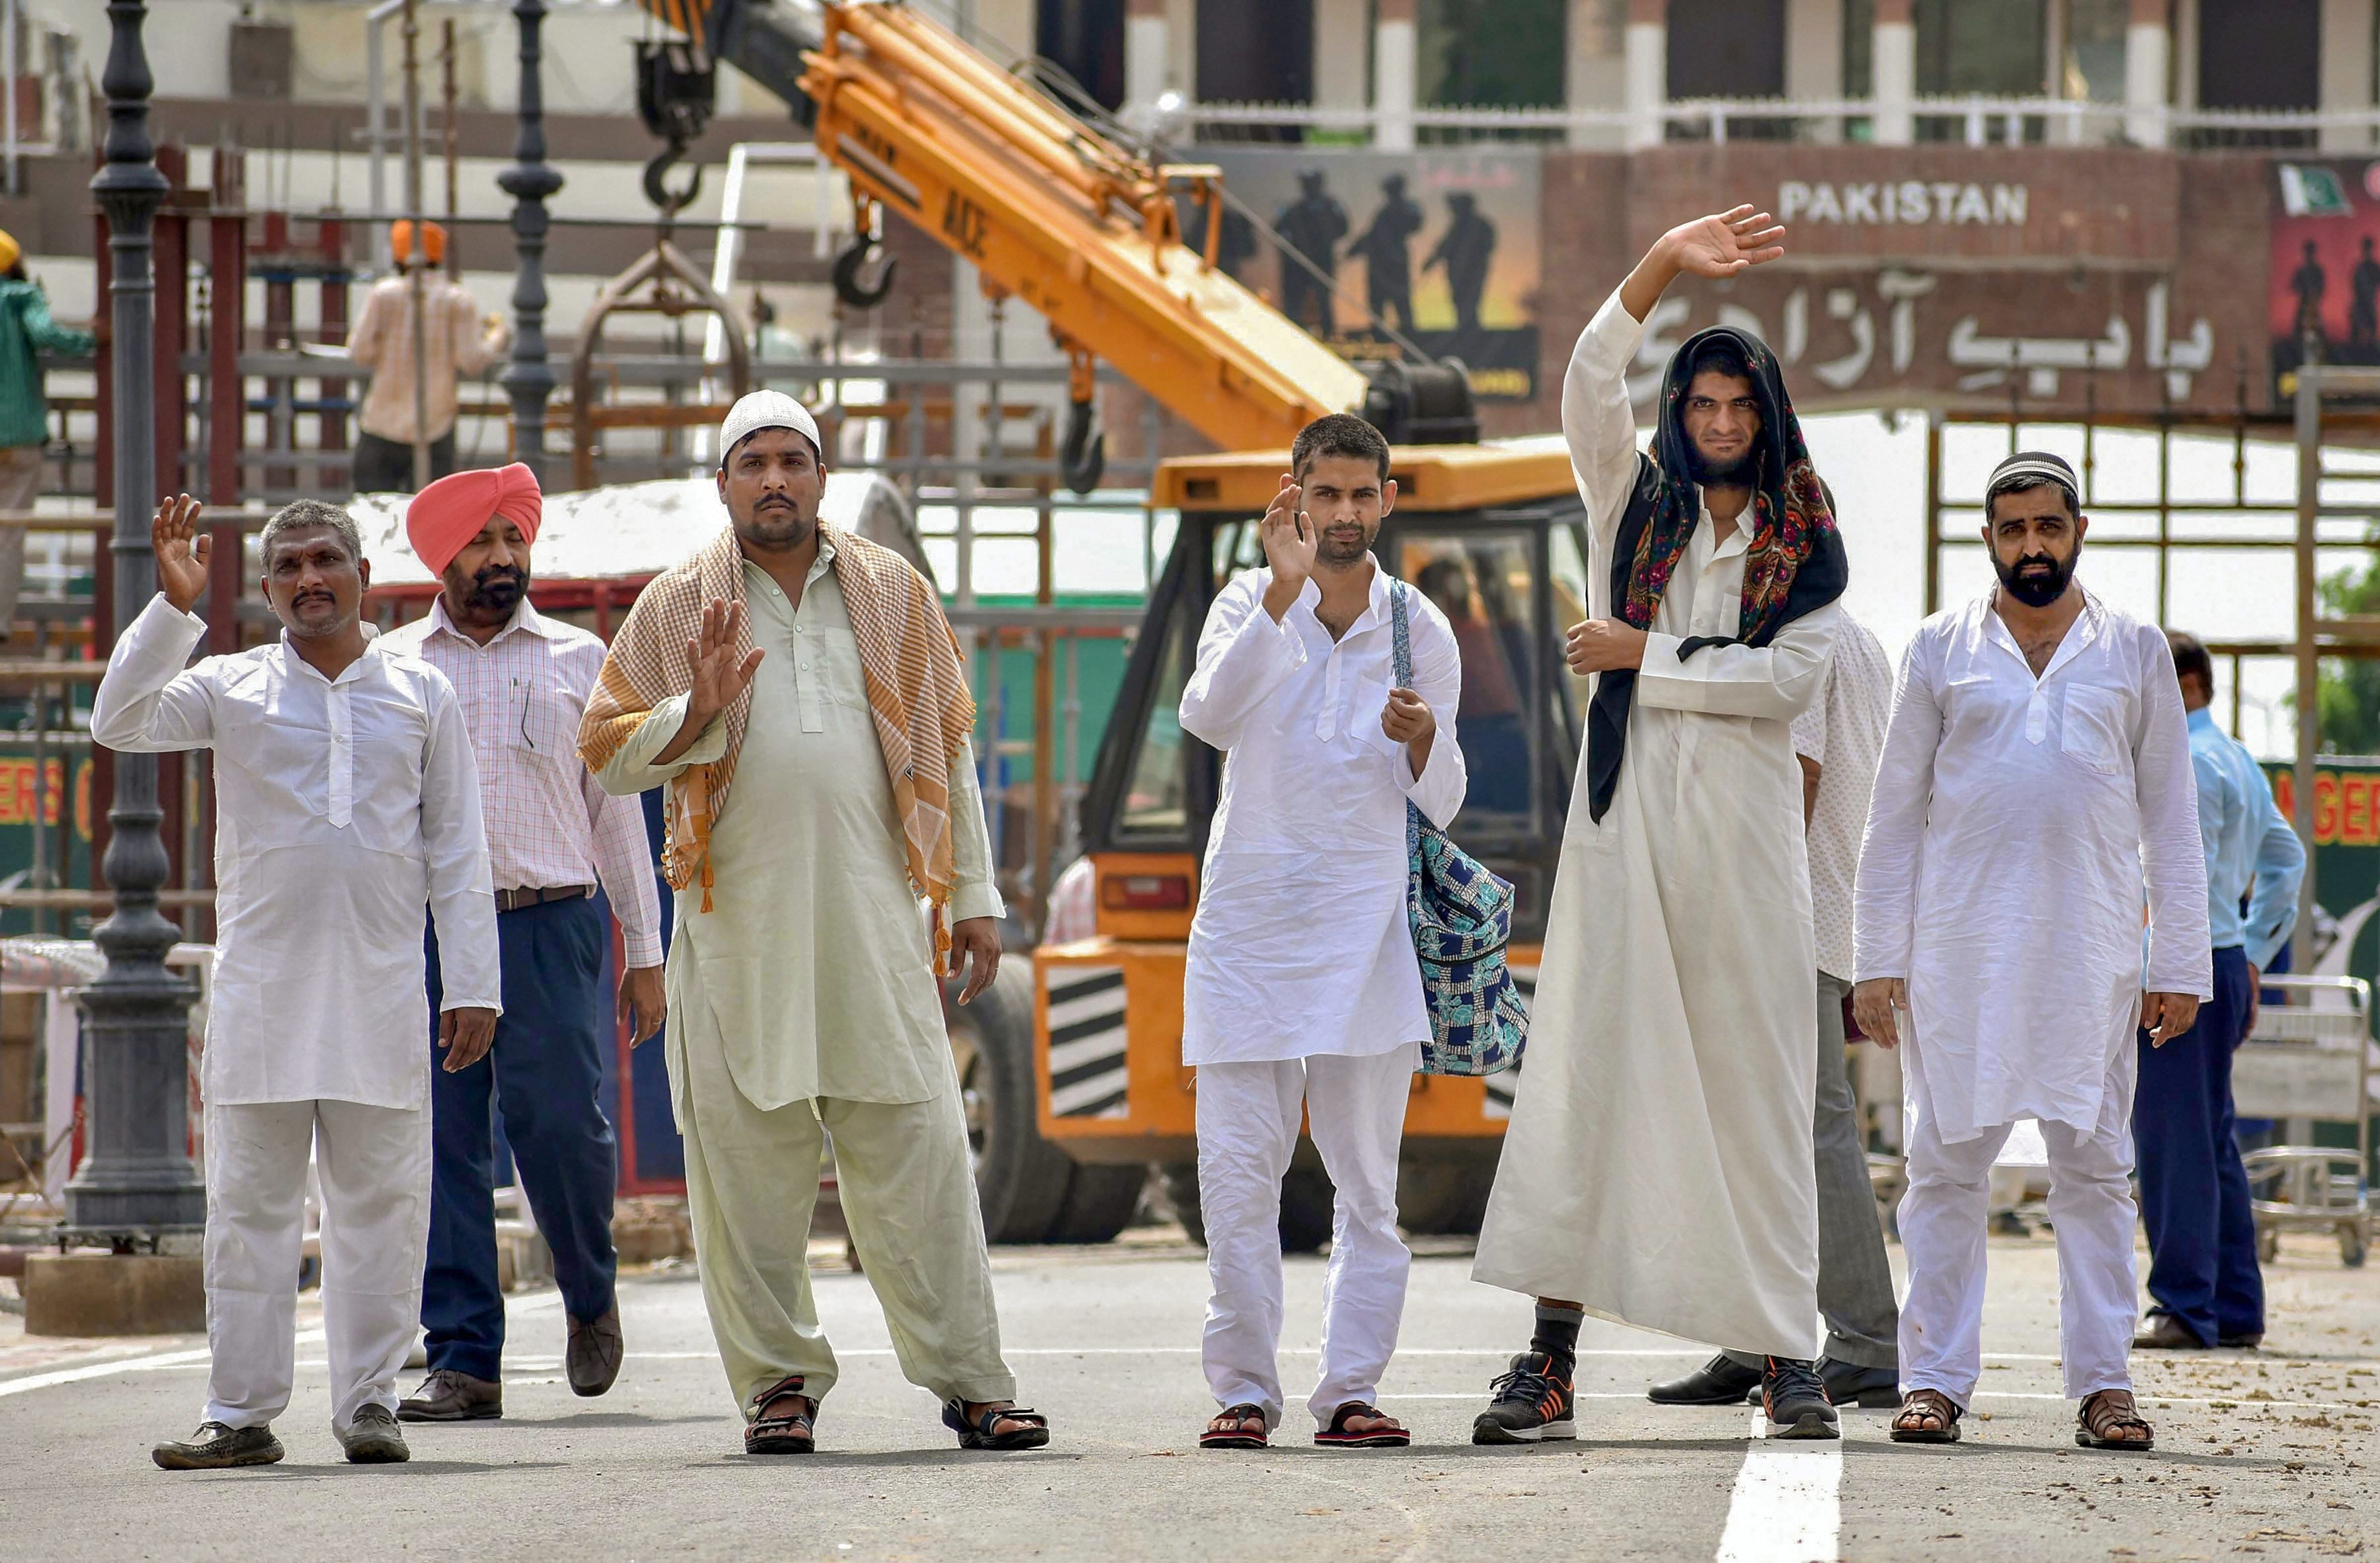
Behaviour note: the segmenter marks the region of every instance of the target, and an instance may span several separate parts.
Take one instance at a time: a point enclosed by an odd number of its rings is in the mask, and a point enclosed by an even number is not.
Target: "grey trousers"
[[[1818,1302],[1828,1329],[1825,1351],[1828,1360],[1867,1367],[1898,1369],[1898,1310],[1846,1060],[1842,1004],[1852,985],[1821,970],[1817,975],[1818,1064],[1814,1124],[1819,1234]],[[1741,1365],[1758,1368],[1760,1358],[1730,1351],[1725,1355]]]

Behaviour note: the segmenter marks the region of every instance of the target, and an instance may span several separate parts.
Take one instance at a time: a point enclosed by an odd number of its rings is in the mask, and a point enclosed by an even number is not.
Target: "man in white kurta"
[[[1564,430],[1594,532],[1588,622],[1572,632],[1572,667],[1598,672],[1589,754],[1572,793],[1515,1104],[1474,1266],[1475,1278],[1539,1298],[1538,1331],[1474,1427],[1480,1443],[1572,1436],[1570,1359],[1582,1313],[1757,1354],[1780,1435],[1833,1437],[1836,1424],[1810,1363],[1818,1354],[1817,1220],[1814,1159],[1816,973],[1799,769],[1789,725],[1819,688],[1832,647],[1842,554],[1771,357],[1754,339],[1718,328],[1681,348],[1660,397],[1653,460],[1640,458],[1625,377],[1659,291],[1682,270],[1723,277],[1780,252],[1767,216],[1743,209],[1666,235],[1580,336],[1564,384]],[[1641,593],[1627,535],[1652,491],[1687,532],[1665,584]],[[1767,580],[1799,539],[1798,589],[1761,632],[1745,623],[1748,570]],[[1634,674],[1615,778],[1599,769],[1594,722],[1621,672]],[[1736,513],[1722,530],[1710,502],[1726,470]],[[1695,369],[1705,351],[1725,346],[1736,369],[1723,375]]]
[[[956,652],[928,583],[889,551],[816,523],[823,477],[815,422],[790,396],[757,392],[737,404],[722,432],[722,491],[733,526],[650,586],[613,647],[579,744],[607,792],[673,786],[672,854],[708,842],[697,879],[680,885],[668,974],[666,1054],[705,1299],[728,1381],[745,1415],[747,1453],[809,1453],[819,1406],[839,1376],[812,1295],[807,1253],[822,1162],[831,1138],[841,1205],[906,1376],[935,1393],[971,1447],[1031,1448],[1048,1436],[1033,1412],[1008,1410],[1014,1382],[1003,1360],[958,1081],[941,1005],[934,943],[903,840],[912,829],[889,778],[873,650],[855,633],[863,610],[853,586],[891,580],[917,605],[913,644],[940,658],[963,703]],[[934,909],[976,963],[967,999],[992,978],[1001,911],[972,756],[962,726],[935,763],[948,781],[945,903]],[[627,719],[604,703],[648,642],[677,690]],[[653,627],[656,613],[710,598],[690,690],[683,637]],[[705,776],[716,798],[724,774],[734,785],[693,837],[686,788]],[[722,660],[742,676],[732,687],[710,679]]]
[[[1227,755],[1184,972],[1184,1062],[1197,1069],[1198,1177],[1212,1290],[1204,1339],[1205,1374],[1221,1412],[1201,1439],[1207,1447],[1259,1447],[1281,1418],[1284,1399],[1275,1362],[1283,1308],[1279,1219],[1281,1188],[1305,1116],[1334,1188],[1333,1242],[1324,1297],[1323,1354],[1309,1406],[1325,1444],[1401,1446],[1406,1435],[1373,1405],[1401,1321],[1410,1255],[1396,1230],[1396,1176],[1407,1097],[1429,1024],[1407,915],[1407,800],[1442,829],[1463,799],[1466,772],[1452,724],[1460,692],[1460,656],[1451,626],[1424,594],[1399,584],[1411,636],[1411,684],[1393,671],[1391,582],[1368,550],[1394,500],[1386,440],[1358,418],[1331,414],[1299,434],[1283,488],[1263,523],[1269,565],[1234,579],[1212,603],[1180,709],[1183,729]]]
[[[285,632],[275,643],[185,666],[207,629],[189,611],[206,588],[206,553],[191,546],[199,506],[186,497],[162,507],[154,530],[162,590],[118,640],[92,708],[93,739],[120,752],[214,751],[217,801],[217,952],[201,1067],[208,1204],[204,1269],[212,1365],[204,1420],[193,1439],[158,1446],[156,1462],[172,1470],[269,1463],[283,1454],[269,1426],[290,1399],[309,1151],[322,1188],[322,1292],[334,1427],[353,1460],[405,1460],[393,1387],[414,1336],[425,1259],[431,1173],[423,926],[426,905],[444,955],[443,1029],[452,1068],[485,1053],[501,1003],[496,927],[473,749],[452,685],[427,663],[382,650],[356,618],[367,575],[357,528],[342,511],[310,501],[285,507],[262,532],[266,591]]]
[[[1900,1324],[1901,1412],[1893,1436],[1913,1442],[1951,1442],[1979,1379],[1988,1169],[2019,1119],[2039,1119],[2048,1153],[2059,1267],[2063,1382],[2084,1406],[2083,1442],[2144,1448],[2149,1429],[2132,1414],[2127,1358],[2135,1315],[2133,1150],[2130,1131],[2137,1020],[2162,1041],[2187,1029],[2197,1001],[2212,992],[2205,880],[2185,717],[2164,634],[2102,602],[2071,579],[2085,523],[2074,511],[2074,475],[2058,458],[2020,454],[2004,463],[1988,491],[1986,535],[2002,584],[1971,602],[1928,618],[1903,658],[1861,858],[1855,914],[1858,1019],[1871,1038],[1906,1043],[1908,1181],[1898,1219],[1910,1275]],[[2142,946],[2143,905],[2150,933],[2145,979]]]

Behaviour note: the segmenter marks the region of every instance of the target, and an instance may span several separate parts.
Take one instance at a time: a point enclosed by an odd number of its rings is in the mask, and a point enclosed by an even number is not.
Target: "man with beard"
[[[1269,563],[1227,585],[1211,606],[1179,712],[1183,729],[1228,755],[1186,959],[1183,1060],[1197,1071],[1198,1177],[1212,1290],[1204,1340],[1205,1374],[1220,1410],[1200,1436],[1203,1448],[1264,1448],[1284,1408],[1276,1359],[1282,1311],[1281,1189],[1305,1121],[1336,1191],[1318,1383],[1309,1401],[1320,1446],[1404,1447],[1408,1433],[1373,1403],[1400,1325],[1411,1255],[1396,1232],[1397,1167],[1410,1083],[1430,1024],[1406,910],[1408,802],[1443,829],[1463,801],[1466,768],[1452,726],[1460,693],[1460,658],[1452,631],[1434,603],[1380,570],[1369,550],[1396,496],[1387,440],[1361,418],[1334,413],[1302,429],[1259,533]],[[1397,639],[1410,639],[1411,686],[1395,675]]]
[[[809,1453],[820,1405],[838,1374],[812,1297],[806,1250],[829,1135],[844,1208],[905,1375],[934,1392],[963,1447],[1014,1450],[1048,1442],[1045,1419],[1013,1403],[1014,1379],[1003,1361],[964,1110],[935,978],[972,962],[961,1004],[990,984],[1001,956],[999,899],[970,744],[975,711],[956,645],[931,584],[895,553],[818,520],[826,477],[816,422],[790,395],[759,390],[736,402],[722,426],[717,489],[731,524],[646,588],[613,645],[577,733],[580,757],[615,795],[668,784],[664,874],[680,897],[669,969],[667,1059],[705,1302],[751,1454]]]
[[[1475,1278],[1537,1297],[1536,1332],[1475,1424],[1475,1443],[1574,1436],[1572,1374],[1584,1313],[1758,1355],[1770,1425],[1781,1436],[1836,1437],[1837,1423],[1816,1373],[1818,1242],[1814,1139],[1817,963],[1792,721],[1821,688],[1848,571],[1826,492],[1815,473],[1773,355],[1750,334],[1721,326],[1695,334],[1674,355],[1658,398],[1652,455],[1639,454],[1625,374],[1660,296],[1679,274],[1727,279],[1781,255],[1783,230],[1748,206],[1676,227],[1657,242],[1580,336],[1565,380],[1563,428],[1594,534],[1588,620],[1568,632],[1570,668],[1595,676],[1585,755],[1560,851],[1527,1054],[1474,1269]]]
[[[467,1070],[489,1050],[500,1010],[497,938],[473,748],[454,689],[434,667],[391,651],[358,617],[370,573],[356,524],[343,510],[311,500],[285,505],[261,530],[262,588],[285,635],[268,645],[185,666],[207,628],[190,611],[206,597],[211,559],[199,503],[186,495],[162,503],[152,525],[160,593],[118,639],[92,707],[92,739],[120,752],[214,751],[217,799],[217,945],[200,1084],[205,1109],[207,1208],[204,1277],[211,1364],[206,1412],[193,1436],[155,1446],[153,1461],[174,1471],[274,1463],[285,1452],[270,1425],[291,1397],[310,1153],[321,1181],[322,1307],[334,1432],[354,1463],[407,1460],[393,1390],[416,1327],[432,1188],[422,946],[425,904],[448,957],[438,1033],[447,1070]]]
[[[1898,1217],[1909,1273],[1900,1322],[1901,1407],[1891,1432],[1899,1442],[1955,1443],[1980,1374],[1989,1169],[2018,1119],[2040,1121],[2052,1178],[2048,1211],[2058,1247],[2063,1386],[2079,1403],[2078,1445],[2147,1450],[2154,1436],[2134,1405],[2127,1361],[2135,1314],[2133,1155],[2130,1121],[2136,1077],[2135,1021],[2157,1048],[2187,1032],[2212,988],[2208,892],[2188,732],[2171,652],[2163,633],[2102,603],[2073,579],[2086,527],[2071,466],[2052,454],[2019,453],[2001,463],[1986,488],[1984,538],[1993,555],[1998,588],[1926,621],[1903,658],[1861,856],[1855,908],[1855,1015],[1864,1033],[1885,1048],[1907,1041],[1907,1184]]]
[[[494,1230],[492,1104],[501,1111],[518,1181],[552,1254],[566,1316],[565,1376],[577,1395],[601,1395],[616,1378],[623,1352],[610,1228],[616,1168],[613,1132],[598,1100],[606,1037],[599,983],[610,942],[609,919],[593,897],[599,880],[622,923],[625,966],[617,993],[638,1043],[659,1027],[664,1010],[659,915],[642,812],[636,800],[607,795],[576,758],[574,736],[605,655],[594,636],[539,613],[526,598],[542,502],[534,472],[521,464],[441,478],[410,501],[406,523],[415,554],[443,584],[426,616],[391,634],[388,646],[436,666],[455,685],[478,757],[507,1008],[487,1065],[433,1076],[433,1187],[422,1313],[430,1375],[397,1409],[402,1421],[455,1421],[499,1417],[505,1318]],[[436,1007],[442,975],[434,937],[429,945],[429,990]]]

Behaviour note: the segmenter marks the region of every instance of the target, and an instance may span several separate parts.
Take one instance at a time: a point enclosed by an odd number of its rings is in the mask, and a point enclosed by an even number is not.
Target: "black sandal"
[[[817,1412],[817,1400],[802,1393],[804,1379],[796,1375],[783,1379],[753,1398],[755,1416],[745,1427],[745,1450],[749,1455],[808,1454],[814,1452],[814,1424]],[[808,1409],[785,1415],[771,1416],[766,1413],[772,1402],[788,1396],[798,1399]]]
[[[1030,1408],[1012,1406],[987,1409],[969,1421],[963,1398],[955,1398],[943,1405],[941,1417],[946,1426],[957,1433],[961,1448],[1002,1451],[1037,1448],[1048,1445],[1049,1435],[1046,1419]],[[1002,1434],[992,1431],[1002,1421],[1013,1421],[1024,1424]]]
[[[1959,1442],[1962,1435],[1959,1425],[1962,1412],[1942,1390],[1923,1388],[1912,1391],[1903,1401],[1889,1429],[1889,1438],[1895,1442],[1927,1444],[1950,1444]],[[1941,1424],[1936,1427],[1904,1425],[1905,1420],[1913,1415],[1932,1417]]]
[[[1404,1448],[1410,1445],[1410,1432],[1370,1403],[1352,1400],[1337,1408],[1328,1428],[1316,1432],[1314,1441],[1318,1446],[1345,1448]],[[1346,1425],[1352,1419],[1361,1416],[1385,1424],[1365,1432],[1351,1431]]]
[[[1210,1420],[1206,1430],[1201,1433],[1198,1442],[1201,1448],[1264,1448],[1269,1447],[1268,1419],[1262,1408],[1252,1403],[1242,1403],[1225,1408]],[[1231,1424],[1228,1430],[1216,1425],[1228,1421]],[[1252,1435],[1247,1429],[1252,1423],[1256,1430]]]

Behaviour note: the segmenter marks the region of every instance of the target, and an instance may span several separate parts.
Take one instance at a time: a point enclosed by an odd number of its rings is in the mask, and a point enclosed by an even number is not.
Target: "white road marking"
[[[1752,1444],[1734,1485],[1726,1526],[1717,1556],[1718,1563],[1833,1563],[1838,1557],[1842,1448],[1840,1440],[1768,1440],[1766,1412],[1756,1409],[1751,1412]]]
[[[133,1357],[128,1357],[0,1381],[0,1397],[114,1375],[118,1373],[162,1370],[205,1364],[211,1353],[206,1347]],[[318,1343],[323,1339],[323,1331],[315,1329],[300,1333],[297,1339],[298,1344]]]

